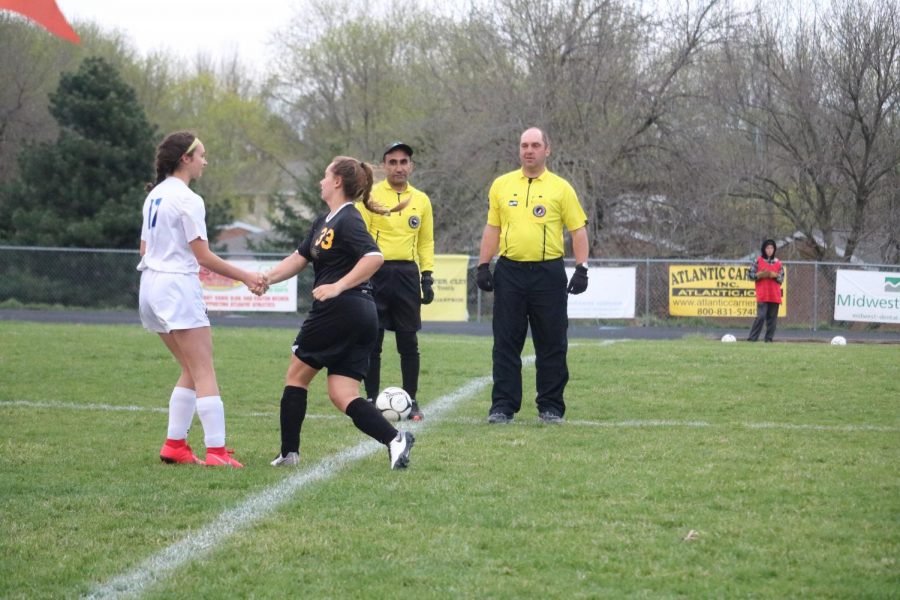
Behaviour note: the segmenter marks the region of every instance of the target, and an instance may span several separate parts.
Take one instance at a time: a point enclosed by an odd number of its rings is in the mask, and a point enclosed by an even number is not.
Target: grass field
[[[730,597],[897,598],[900,585],[900,345],[726,344],[700,339],[658,342],[579,341],[570,347],[567,423],[540,425],[532,401],[534,366],[524,367],[526,402],[513,425],[489,426],[484,421],[489,404],[490,339],[423,334],[420,397],[427,419],[415,428],[417,440],[409,470],[391,472],[384,449],[368,441],[325,398],[323,381],[314,382],[303,437],[301,469],[285,471],[267,466],[279,447],[277,408],[292,330],[215,328],[217,370],[226,408],[228,443],[248,468],[235,470],[164,466],[156,456],[166,431],[165,406],[178,371],[159,341],[136,326],[64,326],[0,321],[0,598],[134,595],[149,598],[301,597],[316,598],[481,598]],[[383,385],[399,384],[399,366],[391,335],[385,345]],[[189,439],[203,457],[202,433],[197,421]]]

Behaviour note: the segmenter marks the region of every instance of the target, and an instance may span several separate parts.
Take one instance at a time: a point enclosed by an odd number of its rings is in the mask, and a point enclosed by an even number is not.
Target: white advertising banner
[[[568,295],[568,318],[573,319],[634,319],[635,313],[636,267],[612,268],[589,267],[589,281],[587,290],[580,295]],[[575,268],[566,268],[567,276],[570,280]]]
[[[856,321],[890,323],[900,323],[900,272],[879,272],[848,270],[837,270],[834,310],[834,319],[841,321]]]
[[[203,299],[209,311],[297,312],[297,276],[293,277],[270,287],[266,294],[260,297],[253,294],[239,281],[219,275],[201,267],[199,276],[203,293]],[[279,261],[228,261],[250,272],[264,271],[276,265]]]

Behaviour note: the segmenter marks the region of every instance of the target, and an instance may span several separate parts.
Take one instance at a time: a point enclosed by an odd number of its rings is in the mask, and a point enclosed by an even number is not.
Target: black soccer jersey
[[[322,215],[316,219],[309,233],[298,248],[298,253],[313,264],[315,277],[313,286],[335,283],[352,270],[361,257],[367,254],[382,254],[367,230],[359,211],[354,209],[352,203],[346,203],[328,220],[328,214]],[[371,284],[367,281],[352,289],[371,289]]]

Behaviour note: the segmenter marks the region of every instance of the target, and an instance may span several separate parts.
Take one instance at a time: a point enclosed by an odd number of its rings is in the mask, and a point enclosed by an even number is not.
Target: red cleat
[[[207,448],[207,452],[205,464],[207,466],[227,466],[235,468],[240,468],[244,467],[241,463],[231,457],[235,450],[222,448]]]
[[[190,446],[183,442],[177,446],[166,442],[160,450],[160,459],[164,462],[170,464],[204,464],[196,455],[194,455]]]
[[[411,399],[411,411],[408,417],[409,420],[414,421],[421,421],[424,419],[424,415],[415,399]]]

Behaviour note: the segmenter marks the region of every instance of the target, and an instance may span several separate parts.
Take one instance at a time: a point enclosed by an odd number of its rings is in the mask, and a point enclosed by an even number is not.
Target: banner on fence
[[[843,270],[837,270],[836,277],[834,319],[838,321],[856,321],[890,323],[900,323],[900,272],[878,272]]]
[[[756,317],[755,282],[748,277],[749,267],[740,265],[669,265],[669,315],[674,316],[690,316],[710,318],[723,317]],[[782,302],[777,316],[782,317],[787,315],[788,279],[786,268],[782,288]]]
[[[253,294],[239,281],[219,275],[201,267],[200,278],[204,301],[209,311],[286,312],[297,312],[297,277],[272,285],[264,296],[258,297]],[[276,265],[278,261],[228,261],[243,269],[253,272],[264,271]]]
[[[467,282],[469,257],[465,255],[436,255],[433,276],[435,297],[432,303],[428,305],[422,305],[422,321],[468,321],[467,298]]]
[[[635,315],[636,267],[606,268],[589,267],[589,284],[587,290],[581,294],[568,296],[568,317],[572,319],[611,318],[633,319]],[[566,268],[567,278],[571,279],[574,269]]]

